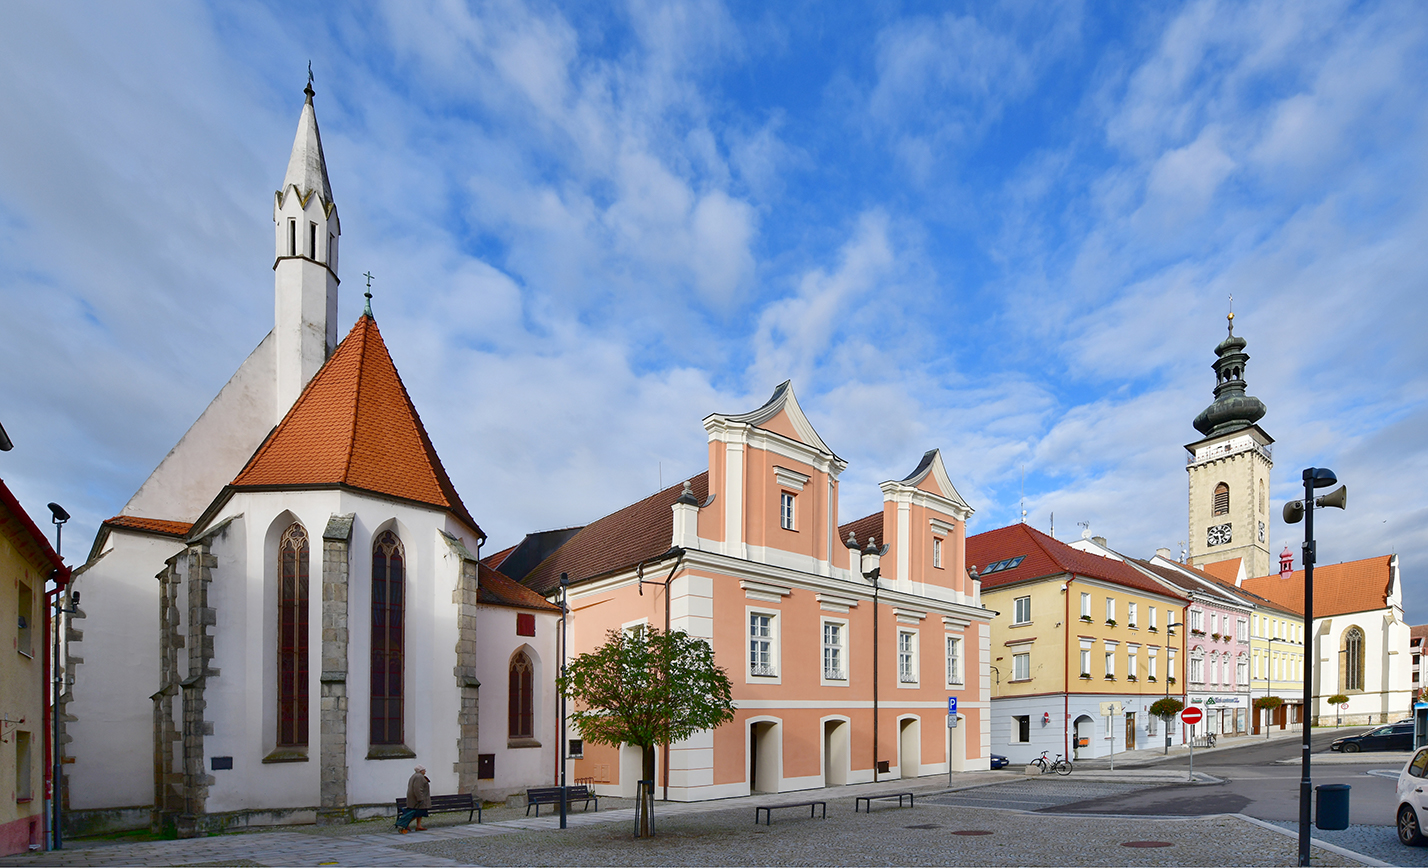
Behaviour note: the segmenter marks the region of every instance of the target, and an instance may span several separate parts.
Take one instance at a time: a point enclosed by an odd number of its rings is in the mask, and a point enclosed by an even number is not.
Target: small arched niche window
[[[1228,485],[1222,482],[1217,485],[1214,491],[1213,498],[1213,515],[1217,516],[1229,514],[1229,506],[1230,494]]]
[[[521,738],[533,738],[533,665],[525,651],[519,651],[511,658],[509,670],[509,695],[508,737],[512,739]]]
[[[1341,657],[1341,679],[1342,689],[1346,691],[1363,690],[1364,680],[1364,633],[1356,626],[1346,631],[1342,640]]]
[[[278,726],[277,745],[285,747],[306,746],[308,742],[308,633],[309,540],[307,533],[299,523],[293,523],[283,533],[278,546]]]
[[[394,533],[387,531],[380,534],[373,546],[371,600],[371,667],[370,740],[372,745],[401,745],[403,741],[404,661],[404,557],[402,543]]]

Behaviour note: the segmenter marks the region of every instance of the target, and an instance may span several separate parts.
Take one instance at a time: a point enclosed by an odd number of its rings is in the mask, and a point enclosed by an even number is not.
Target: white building
[[[76,830],[175,825],[182,836],[239,825],[343,820],[391,811],[416,763],[427,767],[434,793],[474,792],[487,799],[553,780],[557,722],[552,683],[558,610],[537,595],[477,563],[484,535],[457,495],[402,384],[369,307],[339,345],[336,324],[340,223],[329,183],[309,86],[286,176],[275,197],[275,326],[117,516],[104,523],[72,588],[82,592],[84,609],[70,638],[67,761],[71,822]]]

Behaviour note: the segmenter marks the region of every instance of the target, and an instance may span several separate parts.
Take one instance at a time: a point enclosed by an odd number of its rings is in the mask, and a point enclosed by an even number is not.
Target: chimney
[[[1108,548],[1106,536],[1094,536],[1090,538],[1094,543],[1103,548]]]
[[[1280,570],[1279,574],[1281,579],[1289,579],[1293,572],[1293,556],[1287,545],[1280,556]]]

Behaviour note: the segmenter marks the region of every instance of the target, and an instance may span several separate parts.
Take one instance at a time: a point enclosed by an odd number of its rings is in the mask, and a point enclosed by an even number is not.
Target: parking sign
[[[954,696],[948,696],[948,714],[954,716],[957,714],[957,698]]]

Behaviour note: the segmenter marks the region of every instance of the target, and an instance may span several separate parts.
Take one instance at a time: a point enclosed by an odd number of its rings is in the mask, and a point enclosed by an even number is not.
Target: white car
[[[1418,750],[1411,759],[1406,762],[1398,777],[1396,824],[1400,841],[1408,846],[1420,846],[1428,843],[1424,833],[1425,820],[1428,816],[1428,746]]]

